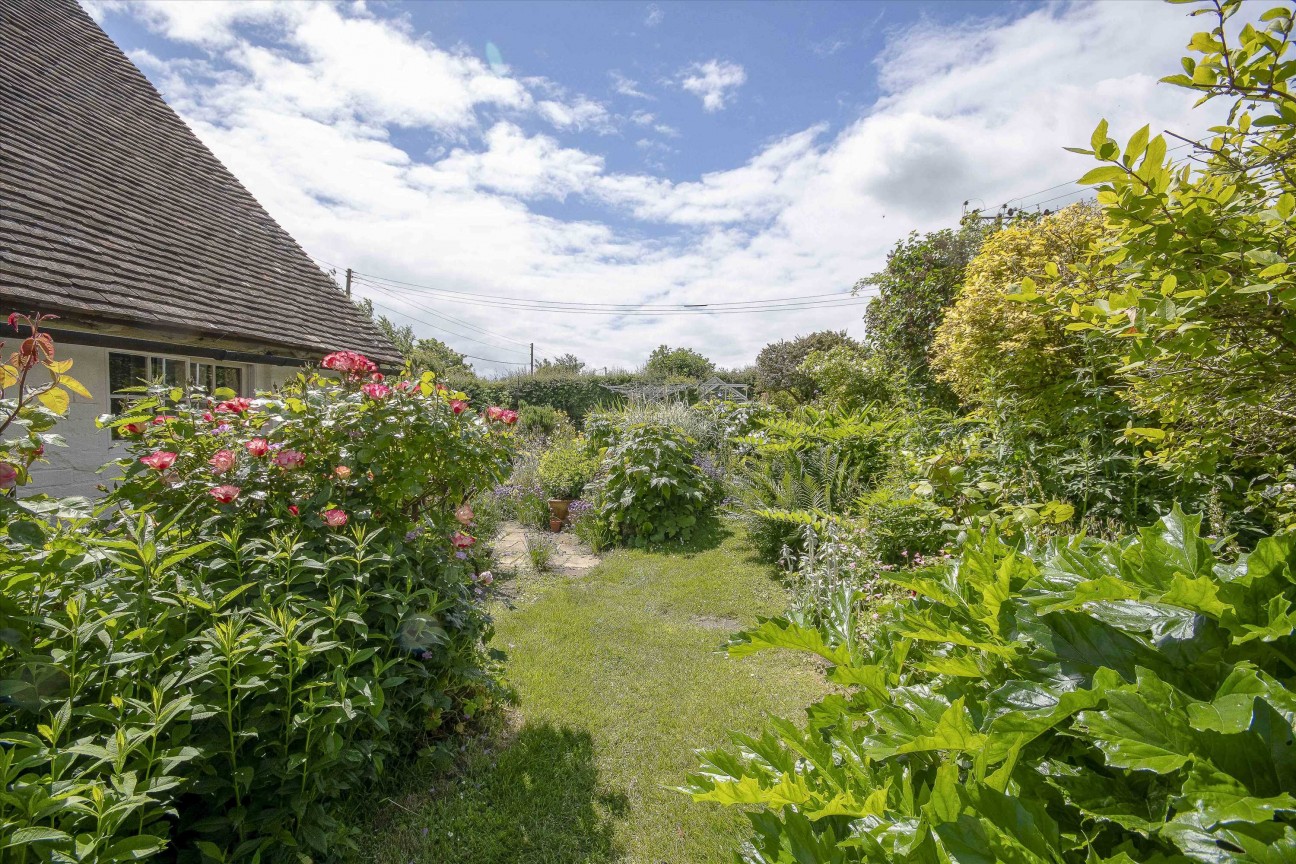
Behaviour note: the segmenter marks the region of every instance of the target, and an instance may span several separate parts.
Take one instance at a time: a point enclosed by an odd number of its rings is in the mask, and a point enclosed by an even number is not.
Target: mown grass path
[[[825,688],[818,670],[791,653],[770,652],[734,661],[719,650],[729,632],[784,609],[786,597],[770,569],[754,562],[734,529],[723,527],[697,551],[673,553],[618,551],[589,573],[576,577],[521,575],[503,588],[512,599],[497,610],[497,643],[509,651],[508,674],[521,699],[507,731],[471,747],[457,776],[395,799],[373,835],[372,860],[389,864],[466,862],[536,864],[678,864],[728,861],[746,831],[746,820],[734,809],[694,803],[674,789],[697,764],[693,749],[722,744],[729,729],[756,732],[767,714],[797,717]]]

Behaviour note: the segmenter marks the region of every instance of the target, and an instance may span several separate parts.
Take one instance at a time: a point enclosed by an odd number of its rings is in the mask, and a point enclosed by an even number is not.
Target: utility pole
[[[346,268],[345,290],[347,298],[350,299],[352,295],[352,277],[353,273],[352,268]]]
[[[534,345],[533,341],[530,345],[530,371],[531,375],[534,375],[535,366],[534,351]]]

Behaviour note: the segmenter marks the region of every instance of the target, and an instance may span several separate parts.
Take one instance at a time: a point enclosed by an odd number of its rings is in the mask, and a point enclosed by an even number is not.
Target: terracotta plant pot
[[[551,521],[555,520],[564,525],[568,516],[568,509],[572,499],[556,499],[548,499],[548,504],[551,514]]]
[[[552,532],[557,533],[561,531],[564,524],[562,520],[555,518],[551,518],[549,524]]]

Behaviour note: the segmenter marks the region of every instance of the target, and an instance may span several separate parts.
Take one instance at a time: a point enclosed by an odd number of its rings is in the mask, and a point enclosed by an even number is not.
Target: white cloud
[[[664,18],[664,12],[656,3],[652,3],[647,6],[644,21],[645,26],[652,28],[658,26]]]
[[[746,82],[747,78],[745,70],[741,65],[727,61],[712,59],[702,63],[695,63],[680,72],[678,76],[681,88],[701,98],[704,109],[708,112],[715,112],[723,109],[734,96],[734,91]]]
[[[884,264],[887,249],[904,234],[953,225],[966,198],[993,208],[1011,198],[1071,180],[1090,166],[1060,149],[1086,140],[1099,117],[1106,116],[1117,139],[1146,122],[1192,135],[1214,122],[1215,115],[1189,112],[1192,96],[1155,80],[1173,69],[1194,23],[1163,4],[1105,3],[1048,6],[1012,20],[975,21],[952,30],[929,23],[891,35],[887,51],[875,61],[881,98],[846,126],[794,130],[734,159],[728,169],[678,181],[659,174],[613,171],[600,153],[572,147],[532,128],[596,128],[602,115],[553,83],[496,75],[471,55],[415,37],[400,23],[339,7],[298,4],[250,7],[240,4],[105,7],[101,15],[131,14],[169,37],[202,46],[206,61],[157,59],[165,52],[133,55],[200,136],[307,250],[323,259],[368,272],[456,291],[558,300],[685,303],[795,296],[844,289]],[[765,342],[828,327],[861,333],[860,308],[726,316],[601,317],[505,311],[359,285],[357,291],[421,320],[414,328],[483,357],[515,357],[435,330],[438,310],[537,346],[545,357],[572,351],[595,366],[637,365],[660,342],[693,346],[725,364],[748,363]],[[642,135],[644,157],[658,158],[668,146],[642,133],[662,127],[659,112],[637,112],[621,120]],[[546,201],[581,201],[580,218],[558,218]],[[434,139],[423,153],[395,145],[412,133]],[[718,94],[716,111],[732,97],[731,85]],[[243,30],[256,26],[255,45]]]
[[[617,93],[634,98],[649,100],[655,99],[651,95],[639,89],[638,82],[623,75],[618,71],[613,70],[608,73],[613,83],[613,88]]]

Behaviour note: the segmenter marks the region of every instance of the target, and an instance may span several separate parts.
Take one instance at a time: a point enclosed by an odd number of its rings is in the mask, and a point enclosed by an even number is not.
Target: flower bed
[[[353,830],[338,820],[333,803],[366,788],[393,762],[410,758],[457,733],[467,719],[504,696],[486,642],[492,627],[479,602],[491,575],[476,571],[468,496],[497,482],[509,461],[511,411],[475,412],[431,377],[386,381],[362,355],[342,353],[324,359],[329,374],[305,373],[275,397],[251,399],[152,388],[120,418],[104,418],[130,442],[122,479],[96,517],[87,519],[52,502],[6,500],[10,518],[0,539],[4,642],[0,647],[0,678],[6,691],[0,758],[6,792],[0,799],[0,844],[7,860],[128,860],[172,849],[197,850],[205,860],[276,860],[339,852],[354,843]]]

